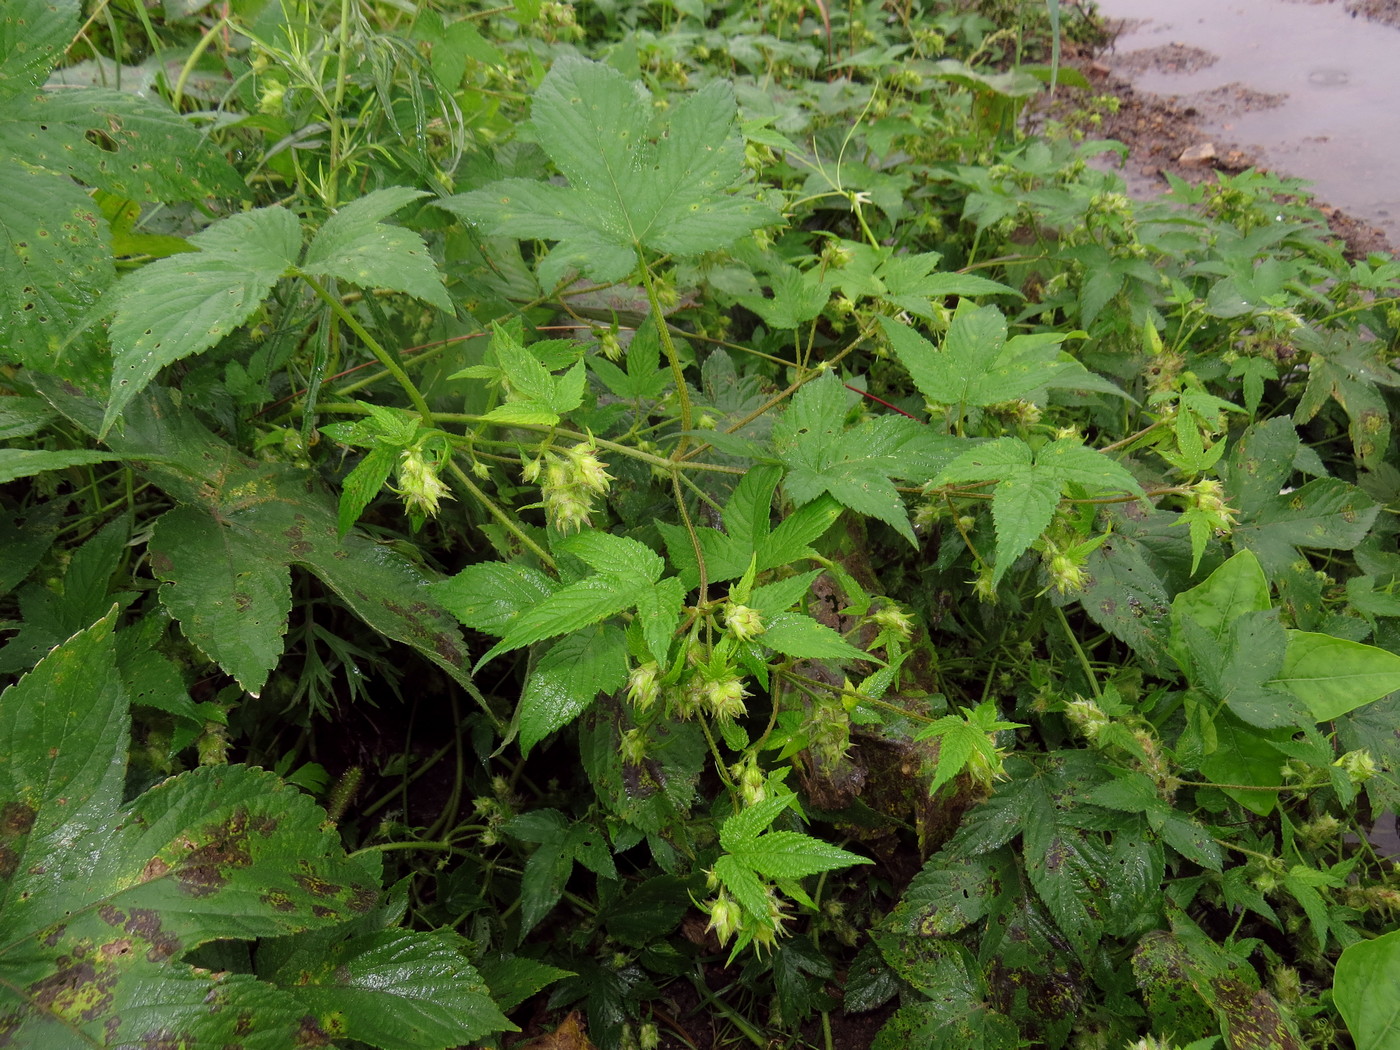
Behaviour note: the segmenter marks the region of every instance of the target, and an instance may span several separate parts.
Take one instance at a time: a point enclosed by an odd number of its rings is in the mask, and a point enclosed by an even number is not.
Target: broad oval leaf
[[[1393,931],[1370,941],[1361,941],[1346,947],[1336,965],[1332,995],[1358,1050],[1391,1050],[1400,1043],[1400,931]]]
[[[1272,682],[1286,689],[1301,700],[1318,721],[1330,720],[1400,689],[1400,656],[1380,648],[1326,634],[1290,630],[1283,668]]]

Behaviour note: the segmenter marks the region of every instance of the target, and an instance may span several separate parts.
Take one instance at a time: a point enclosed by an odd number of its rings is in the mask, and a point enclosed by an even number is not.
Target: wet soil
[[[1091,94],[1117,96],[1118,112],[1104,115],[1097,136],[1118,140],[1129,147],[1129,156],[1121,171],[1133,194],[1145,197],[1166,189],[1167,172],[1194,184],[1252,168],[1305,177],[1306,172],[1290,169],[1290,157],[1300,162],[1322,155],[1333,168],[1353,163],[1344,144],[1344,128],[1324,129],[1275,150],[1241,138],[1248,127],[1251,138],[1262,137],[1261,125],[1288,125],[1292,118],[1290,94],[1236,81],[1218,83],[1217,54],[1199,45],[1210,40],[1185,41],[1175,31],[1189,28],[1188,23],[1149,24],[1155,32],[1173,34],[1163,43],[1143,48],[1142,22],[1109,19],[1104,43],[1070,59],[1093,84]],[[1396,253],[1400,227],[1391,220],[1389,230],[1378,225],[1374,206],[1370,217],[1314,199],[1351,258],[1377,252]],[[1367,17],[1400,29],[1400,0],[1347,0],[1345,8],[1355,18]],[[1340,0],[1279,0],[1280,4],[1325,8]],[[1308,76],[1310,87],[1325,90],[1329,86],[1316,79],[1330,71],[1323,69]],[[1335,122],[1338,126],[1353,115],[1336,111]],[[1378,28],[1367,32],[1389,35],[1390,30]],[[1342,11],[1326,13],[1346,21]],[[1346,85],[1347,73],[1341,72],[1339,84]],[[1083,102],[1069,97],[1068,108]]]
[[[1348,11],[1372,21],[1383,23],[1400,28],[1400,0],[1348,0],[1345,6]],[[1317,2],[1317,0],[1302,0],[1302,2]]]
[[[1214,180],[1217,172],[1235,174],[1248,169],[1270,170],[1253,151],[1204,130],[1203,123],[1207,113],[1252,111],[1277,105],[1276,97],[1236,84],[1188,95],[1161,95],[1138,90],[1128,78],[1113,72],[1096,59],[1087,56],[1075,62],[1094,84],[1094,94],[1112,94],[1120,100],[1117,113],[1105,114],[1097,135],[1124,143],[1130,151],[1120,172],[1134,195],[1144,197],[1167,190],[1166,172],[1193,184]],[[1333,233],[1346,244],[1348,257],[1362,258],[1374,252],[1397,252],[1382,229],[1325,202],[1315,201]]]

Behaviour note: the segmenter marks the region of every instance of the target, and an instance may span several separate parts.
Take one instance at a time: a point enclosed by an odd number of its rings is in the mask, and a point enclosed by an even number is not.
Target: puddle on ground
[[[1400,30],[1352,17],[1340,4],[1269,0],[1098,0],[1102,15],[1128,21],[1128,28],[1100,61],[1148,93],[1179,96],[1197,110],[1202,130],[1255,156],[1262,166],[1310,181],[1316,197],[1384,230],[1392,244],[1400,244]]]

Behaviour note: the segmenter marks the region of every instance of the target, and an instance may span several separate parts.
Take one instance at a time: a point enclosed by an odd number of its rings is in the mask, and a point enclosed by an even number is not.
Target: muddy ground
[[[1281,104],[1283,97],[1253,90],[1242,84],[1229,84],[1213,90],[1184,95],[1161,95],[1136,89],[1130,77],[1148,71],[1190,73],[1214,63],[1215,57],[1206,50],[1174,44],[1119,53],[1113,40],[1129,26],[1109,19],[1102,44],[1081,49],[1068,60],[1090,79],[1094,95],[1113,94],[1120,102],[1118,113],[1104,114],[1099,136],[1120,141],[1129,146],[1129,156],[1121,172],[1134,195],[1143,196],[1168,188],[1164,175],[1168,172],[1194,184],[1214,178],[1217,171],[1232,174],[1251,168],[1270,169],[1246,148],[1202,129],[1205,122],[1224,124],[1231,115]],[[1315,200],[1334,233],[1346,243],[1348,256],[1360,259],[1375,251],[1400,254],[1381,229],[1320,200]],[[1344,0],[1353,17],[1364,17],[1400,28],[1400,0]],[[1296,3],[1330,3],[1338,0],[1290,0]],[[1075,105],[1073,91],[1063,104]],[[1285,176],[1292,173],[1279,168],[1275,173]]]
[[[1400,28],[1400,0],[1347,0],[1345,7],[1354,15]],[[1318,2],[1318,0],[1294,0],[1294,2]]]

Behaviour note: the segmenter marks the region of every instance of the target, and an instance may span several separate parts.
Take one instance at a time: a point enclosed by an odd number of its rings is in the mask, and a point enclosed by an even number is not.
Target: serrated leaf
[[[1223,867],[1223,850],[1205,828],[1196,821],[1173,810],[1164,816],[1157,830],[1167,845],[1186,858],[1210,870],[1220,872]]]
[[[729,84],[718,80],[673,106],[665,116],[654,116],[649,92],[608,66],[564,55],[557,60],[534,96],[531,118],[541,143],[570,184],[567,188],[514,178],[439,202],[440,206],[484,227],[489,234],[558,241],[540,274],[545,285],[557,283],[570,265],[603,282],[619,281],[635,268],[639,249],[684,257],[722,248],[752,229],[776,221],[778,215],[746,194],[729,192],[741,181],[744,148],[737,132],[737,111]]]
[[[482,657],[478,666],[503,653],[553,637],[576,631],[606,619],[636,605],[640,594],[652,585],[641,575],[619,576],[599,574],[562,587],[547,598],[521,613],[510,625],[505,637]]]
[[[637,619],[640,623],[644,639],[651,654],[661,665],[667,662],[671,642],[680,620],[686,589],[679,577],[669,577],[660,581],[653,588],[639,592],[637,607]]]
[[[4,397],[0,402],[0,440],[14,440],[22,437],[26,437],[43,430],[55,414],[52,408],[40,398],[17,395]]]
[[[835,499],[828,495],[823,495],[786,516],[757,547],[757,570],[761,571],[781,565],[786,565],[800,558],[813,556],[809,545],[826,533],[839,517],[843,508]]]
[[[889,524],[912,544],[917,544],[903,501],[889,477],[905,475],[908,464],[900,455],[913,436],[902,417],[877,417],[847,430],[843,424],[847,409],[846,391],[834,373],[827,373],[801,388],[773,429],[773,449],[788,468],[783,487],[800,507],[826,492],[843,505]]]
[[[522,754],[526,753],[545,736],[573,721],[593,703],[599,693],[616,691],[623,685],[627,675],[625,638],[619,629],[611,625],[598,625],[572,634],[556,643],[543,655],[533,669],[522,693],[517,714]]]
[[[249,318],[258,308],[280,278],[295,264],[300,245],[300,226],[294,214],[280,205],[233,215],[189,239],[202,251],[159,260],[124,280],[117,290],[117,309],[109,331],[114,357],[109,404],[99,433],[104,436],[129,403],[165,365],[212,347],[231,331]]]
[[[58,591],[35,585],[22,589],[19,596],[21,619],[19,632],[0,649],[0,676],[31,667],[52,648],[98,620],[116,603],[124,607],[133,595],[109,595],[109,584],[123,559],[130,536],[130,521],[119,517],[104,527],[71,553]]]
[[[454,309],[443,285],[442,277],[421,236],[410,230],[385,224],[380,220],[427,193],[398,186],[374,191],[341,207],[320,229],[308,247],[301,269],[307,273],[332,276],[365,289],[382,288],[411,295],[450,313]]]
[[[735,488],[722,514],[726,535],[755,552],[770,534],[772,498],[781,477],[781,469],[772,465],[762,465],[748,471]]]
[[[14,480],[51,470],[62,470],[68,467],[106,462],[121,458],[114,454],[91,450],[50,450],[3,448],[0,452],[0,485]]]
[[[775,819],[796,801],[794,795],[772,794],[726,818],[720,827],[720,846],[728,852],[748,847],[772,824]]]
[[[0,806],[7,815],[6,867],[0,886],[0,965],[8,972],[0,1026],[18,1046],[137,1045],[155,1031],[186,1045],[237,1043],[269,1050],[294,1044],[305,1013],[274,988],[252,980],[193,970],[177,959],[209,940],[259,938],[329,926],[367,911],[378,900],[375,863],[345,858],[337,833],[313,800],[265,771],[238,766],[205,766],[177,775],[123,805],[129,721],[116,667],[110,617],[55,649],[29,675],[0,695],[5,763],[0,764]]]
[[[511,624],[523,611],[532,607],[553,593],[557,586],[547,576],[535,569],[518,563],[487,562],[467,567],[455,576],[432,584],[428,589],[441,604],[467,627],[500,637],[506,634]]]
[[[932,303],[952,295],[969,296],[992,294],[1008,294],[1019,297],[1021,293],[1007,285],[977,275],[935,271],[941,258],[937,253],[899,255],[887,254],[879,266],[878,275],[885,288],[884,293],[877,293],[881,299],[912,315],[932,321],[939,317]]]
[[[820,270],[814,269],[804,272],[784,264],[778,264],[769,271],[768,281],[774,293],[772,297],[754,296],[739,296],[737,301],[760,317],[770,328],[778,330],[793,330],[818,317],[825,307],[830,295],[829,287],[824,284]]]
[[[478,971],[489,987],[492,998],[502,1011],[510,1011],[551,983],[565,977],[574,976],[571,972],[527,957],[517,955],[505,957],[490,957],[477,961]]]
[[[108,446],[186,507],[178,508],[184,527],[166,538],[190,542],[197,550],[218,549],[230,543],[247,549],[253,560],[242,563],[244,571],[283,578],[287,564],[302,565],[319,578],[347,607],[380,634],[415,648],[471,693],[470,658],[456,623],[431,597],[425,586],[437,577],[400,554],[355,531],[340,539],[335,501],[305,473],[289,468],[247,460],[201,425],[191,413],[177,411],[157,387],[131,403],[124,415],[124,431],[108,436]],[[44,392],[60,411],[91,433],[101,424],[101,406],[49,383]],[[235,588],[205,592],[206,601],[223,600],[223,615],[238,615],[238,580],[213,567],[213,582]],[[195,559],[185,559],[193,574],[182,581],[192,589],[189,601],[197,601],[202,565]],[[197,646],[215,645],[217,640],[196,631],[192,640]],[[239,614],[235,627],[240,630],[251,608]],[[152,548],[153,566],[159,576],[158,552]],[[175,557],[170,548],[159,556]]]
[[[589,529],[555,542],[555,549],[574,555],[598,572],[614,576],[642,575],[649,583],[656,583],[664,569],[664,560],[643,543],[634,539]]]
[[[801,878],[806,876],[859,864],[874,863],[869,858],[863,857],[827,843],[808,835],[792,831],[770,831],[755,839],[730,848],[731,856],[758,874],[773,879]]]
[[[1108,864],[1101,845],[1095,842],[1090,834],[1061,822],[1049,805],[1031,815],[1024,829],[1024,852],[1027,876],[1061,931],[1074,947],[1081,959],[1087,959],[1099,940],[1103,929],[1102,903],[1110,890]]]
[[[1133,476],[1102,452],[1095,452],[1073,438],[1058,439],[1034,453],[1022,439],[1006,437],[987,442],[964,453],[943,469],[935,483],[963,483],[991,480],[998,482],[991,502],[997,538],[992,580],[995,585],[1016,560],[1048,527],[1065,489],[1073,484],[1094,495],[1105,491],[1143,493]]]
[[[76,347],[62,348],[77,322],[89,312],[115,275],[107,226],[90,197],[68,179],[31,170],[15,163],[0,163],[0,238],[7,250],[0,252],[0,325],[6,335],[0,358],[69,378],[86,377],[96,368],[80,357]]]
[[[793,612],[780,612],[764,618],[765,632],[757,638],[764,645],[784,655],[806,659],[833,659],[878,662],[876,658],[845,641],[840,634],[804,614]]]
[[[1084,368],[1058,348],[1064,336],[1048,332],[1007,338],[1006,320],[996,306],[976,306],[963,299],[955,313],[940,350],[911,328],[887,316],[879,318],[894,351],[925,398],[935,404],[953,406],[983,406],[1021,399],[1044,387],[1093,390],[1126,396],[1119,388]]]
[[[335,1017],[355,1040],[388,1050],[446,1050],[500,1031],[517,1030],[494,1004],[483,981],[463,956],[464,941],[449,931],[425,932],[384,929],[294,953],[269,979],[280,985],[320,1018]]]
[[[715,862],[712,870],[737,903],[751,916],[760,921],[773,922],[768,916],[768,901],[766,891],[755,873],[742,861],[730,854],[723,854]]]
[[[286,564],[274,566],[265,562],[263,537],[240,530],[211,526],[208,514],[198,508],[184,507],[169,511],[156,522],[150,542],[153,570],[164,584],[159,591],[162,604],[181,625],[186,636],[253,695],[258,696],[281,655],[291,605],[290,570]]]
[[[0,14],[0,101],[4,101],[27,89],[37,89],[43,85],[51,68],[69,44],[78,25],[80,6],[77,0],[9,0]]]
[[[4,120],[0,120],[0,156],[14,157],[31,166],[55,172],[133,201],[200,200],[208,196],[237,197],[244,192],[244,183],[227,161],[207,144],[204,134],[163,102],[101,87],[88,87],[12,97],[4,102]]]
[[[1224,787],[1225,793],[1247,809],[1261,816],[1269,815],[1277,803],[1276,792],[1265,790],[1249,790],[1250,787],[1270,787],[1278,784],[1282,757],[1271,741],[1287,731],[1258,729],[1248,725],[1226,710],[1216,713],[1213,724],[1218,746],[1200,759],[1200,770],[1210,779],[1222,785],[1241,785],[1245,788]]]
[[[1379,513],[1380,506],[1359,489],[1336,478],[1316,478],[1292,492],[1276,494],[1241,522],[1233,534],[1236,542],[1267,551],[1285,545],[1309,548],[1351,550],[1365,538]]]
[[[804,597],[823,570],[816,569],[765,585],[755,588],[750,595],[746,604],[767,616],[784,612]]]
[[[373,447],[344,479],[338,507],[338,530],[341,537],[350,530],[368,505],[379,493],[392,472],[400,456],[400,450],[389,445],[381,444]]]

